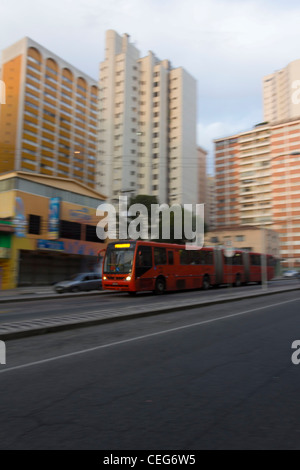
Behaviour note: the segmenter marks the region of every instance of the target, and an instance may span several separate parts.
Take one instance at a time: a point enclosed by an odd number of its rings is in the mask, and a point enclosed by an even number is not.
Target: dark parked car
[[[77,274],[73,276],[70,280],[63,281],[58,283],[54,285],[54,289],[57,293],[74,292],[87,291],[96,290],[100,290],[102,287],[102,282],[101,275],[96,273],[80,273],[82,274]]]

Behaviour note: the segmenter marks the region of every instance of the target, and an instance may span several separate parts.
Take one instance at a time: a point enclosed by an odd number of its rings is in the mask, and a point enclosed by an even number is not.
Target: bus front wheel
[[[163,278],[159,278],[156,280],[154,293],[158,295],[164,294],[166,288],[166,284],[164,279]]]

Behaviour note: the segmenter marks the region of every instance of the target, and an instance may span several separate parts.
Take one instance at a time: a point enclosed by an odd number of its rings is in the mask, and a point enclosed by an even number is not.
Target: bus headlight
[[[108,278],[105,276],[103,276],[103,280],[106,280]]]
[[[127,276],[126,279],[126,281],[130,281],[131,280],[131,276]]]

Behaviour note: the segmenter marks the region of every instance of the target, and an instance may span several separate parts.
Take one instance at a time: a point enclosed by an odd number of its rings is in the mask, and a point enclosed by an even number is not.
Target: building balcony
[[[262,189],[262,185],[258,183],[252,183],[248,186],[252,189],[248,191],[247,191],[240,189],[239,194],[242,197],[250,195],[263,194],[272,192],[271,185],[271,184],[266,185],[265,183],[264,186],[269,186],[264,189]]]
[[[249,161],[245,161],[245,160],[239,162],[239,165],[242,166],[248,165],[252,165],[252,166],[258,163],[262,163],[262,162],[266,161],[266,157],[255,158],[253,157],[248,157],[249,159]],[[270,160],[269,158],[268,160]]]
[[[247,134],[242,137],[239,138],[239,144],[243,144],[244,143],[253,141],[256,137],[256,141],[258,139],[258,135],[254,135],[255,130],[254,132]],[[259,139],[268,139],[271,135],[271,133],[267,132],[262,132],[260,133],[259,134]]]
[[[240,206],[240,211],[244,212],[249,211],[253,211],[257,212],[263,210],[268,210],[272,208],[272,203],[270,202],[266,202],[266,204],[262,205],[256,205],[246,207]]]
[[[259,148],[258,148],[251,151],[243,152],[240,149],[239,154],[240,158],[247,158],[252,157],[256,155],[270,154],[271,153],[271,149],[269,148],[263,150],[259,150]]]
[[[241,147],[241,145],[239,150],[242,151],[259,148],[265,146],[270,145],[270,142],[267,138],[267,140],[259,142],[255,142],[249,143],[249,145]],[[242,142],[239,143],[242,144]]]

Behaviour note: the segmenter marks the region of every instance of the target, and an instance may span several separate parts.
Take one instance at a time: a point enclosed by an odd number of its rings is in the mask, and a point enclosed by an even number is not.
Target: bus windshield
[[[108,249],[106,254],[104,266],[104,273],[107,274],[115,273],[118,274],[128,274],[132,272],[134,253],[134,247],[126,249],[123,248],[121,249],[114,248]]]

